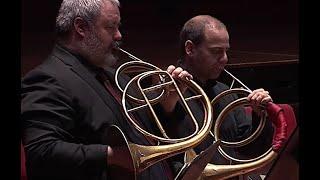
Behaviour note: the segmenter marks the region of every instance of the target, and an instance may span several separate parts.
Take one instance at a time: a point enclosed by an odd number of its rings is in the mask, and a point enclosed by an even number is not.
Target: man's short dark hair
[[[185,41],[190,40],[196,45],[200,44],[204,39],[204,32],[205,26],[210,24],[214,24],[216,29],[226,28],[224,24],[222,22],[215,18],[209,15],[200,15],[192,18],[185,23],[180,33],[180,38],[179,42],[180,48],[180,55],[182,59],[184,58],[185,54]]]

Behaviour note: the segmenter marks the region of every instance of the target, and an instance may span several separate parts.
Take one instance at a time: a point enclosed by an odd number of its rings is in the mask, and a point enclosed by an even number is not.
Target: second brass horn
[[[265,112],[271,113],[275,110],[270,107],[278,106],[270,102],[262,106],[263,110],[260,123],[258,127],[254,133],[250,136],[244,140],[237,142],[230,142],[222,141],[219,137],[219,129],[221,125],[227,114],[233,110],[237,107],[245,105],[250,105],[246,97],[243,97],[232,102],[225,107],[220,113],[215,121],[213,133],[210,134],[214,137],[215,141],[220,141],[220,145],[218,148],[218,150],[225,158],[243,164],[227,165],[218,165],[209,163],[204,169],[201,176],[197,179],[210,179],[214,180],[219,179],[225,179],[243,174],[253,171],[265,166],[271,162],[277,157],[280,146],[275,147],[271,147],[268,151],[256,158],[245,160],[238,159],[230,156],[224,152],[221,146],[235,147],[239,147],[247,144],[254,140],[259,135],[263,128],[266,121],[267,113]],[[230,94],[235,93],[247,95],[252,91],[239,80],[229,72],[225,70],[226,73],[231,76],[233,80],[232,84],[228,90],[222,92],[215,97],[212,101],[212,106],[223,97]],[[286,124],[284,119],[283,112],[279,111],[279,116],[275,119],[273,121],[276,128],[275,133],[273,140],[273,143],[275,143],[283,145],[285,141],[284,135],[286,134]],[[235,80],[246,89],[238,88],[232,88]],[[195,154],[190,153],[185,155],[192,156],[190,157],[186,157],[186,159],[192,160]],[[277,138],[280,136],[281,138]]]
[[[160,143],[164,141],[164,144],[147,146],[127,142],[131,156],[134,168],[134,174],[138,173],[144,170],[150,166],[158,162],[180,153],[182,153],[198,145],[209,133],[212,126],[212,110],[210,101],[200,86],[190,79],[185,82],[191,90],[195,92],[197,95],[192,97],[184,98],[175,81],[168,73],[153,65],[145,62],[137,58],[129,53],[118,47],[117,48],[118,50],[128,55],[133,60],[123,64],[117,69],[115,77],[116,83],[119,88],[123,93],[122,98],[122,105],[126,116],[133,127],[146,137],[153,139]],[[193,118],[194,122],[197,122],[194,117],[187,104],[187,101],[192,100],[200,100],[201,104],[204,109],[204,114],[203,126],[199,128],[196,124],[196,131],[190,136],[179,139],[170,139],[166,133],[153,109],[152,104],[157,103],[167,92],[165,86],[174,86],[187,112]],[[162,133],[163,137],[152,134],[141,128],[137,122],[132,118],[132,113],[142,108],[149,108],[156,123]],[[120,88],[119,77],[122,71],[128,70],[134,71],[134,69],[138,69],[140,72],[129,81],[124,88]],[[148,88],[142,88],[140,81],[153,75],[159,76],[162,79],[166,79],[166,81]],[[136,83],[143,98],[139,99],[128,94],[128,88]],[[160,89],[161,91],[160,95],[150,101],[144,93]],[[128,101],[133,101],[137,106],[133,108],[128,106]]]

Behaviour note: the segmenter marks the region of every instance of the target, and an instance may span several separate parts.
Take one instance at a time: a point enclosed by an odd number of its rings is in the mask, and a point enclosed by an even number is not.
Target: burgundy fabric
[[[279,149],[283,146],[285,142],[292,134],[297,125],[296,117],[293,108],[288,104],[278,104],[270,103],[267,110],[271,120],[276,128],[276,130],[273,139],[273,148],[275,151],[279,151]],[[252,108],[250,107],[245,107],[245,111],[248,115],[252,113]]]
[[[297,122],[295,114],[293,108],[288,104],[278,104],[284,111],[284,115],[286,120],[287,126],[287,139],[289,139],[289,138],[292,134],[294,130],[297,126]]]
[[[26,166],[25,163],[25,154],[23,145],[21,142],[21,148],[20,146],[21,150],[21,158],[20,156],[21,160],[21,180],[27,180]]]
[[[273,138],[272,147],[274,151],[279,152],[282,147],[284,146],[287,139],[287,125],[286,118],[284,114],[284,110],[278,105],[270,102],[270,103],[267,104],[266,110],[268,114],[270,119],[275,127],[275,133]]]

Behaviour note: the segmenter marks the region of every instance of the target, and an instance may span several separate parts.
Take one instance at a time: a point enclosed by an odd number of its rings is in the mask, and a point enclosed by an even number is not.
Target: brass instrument
[[[225,179],[236,176],[248,173],[263,167],[273,161],[277,157],[277,153],[278,149],[273,149],[272,147],[266,152],[258,157],[251,159],[243,160],[245,159],[239,159],[229,156],[220,146],[233,147],[240,147],[245,145],[251,142],[256,138],[257,138],[263,129],[268,115],[266,111],[267,106],[275,105],[269,102],[268,104],[261,105],[262,110],[260,123],[256,131],[247,138],[241,141],[237,142],[228,142],[220,140],[219,129],[221,125],[227,114],[233,110],[237,107],[246,105],[250,105],[246,97],[244,97],[232,102],[223,109],[220,113],[218,117],[215,122],[213,133],[211,131],[210,133],[214,138],[217,142],[219,139],[220,145],[218,150],[226,159],[240,163],[244,164],[227,165],[223,165],[207,164],[203,171],[201,175],[198,179]],[[229,94],[235,93],[247,95],[252,92],[252,91],[239,80],[229,72],[226,70],[224,70],[227,74],[231,76],[233,80],[230,89],[226,90],[219,94],[213,99],[211,103],[213,105],[223,97]],[[286,125],[284,121],[283,123],[279,123],[281,127],[277,127],[278,131],[276,132],[286,134]],[[194,151],[193,153],[186,154],[186,158],[189,162],[193,160],[196,155]],[[240,88],[232,88],[234,84],[234,81],[236,81],[246,89]],[[281,143],[279,144],[284,144],[285,139],[278,139]]]
[[[117,135],[123,137],[131,156],[134,169],[134,178],[136,178],[136,174],[143,171],[150,166],[160,161],[175,155],[185,152],[185,165],[175,179],[191,180],[196,178],[205,179],[225,179],[252,171],[264,166],[272,161],[277,155],[277,151],[272,148],[261,156],[250,160],[241,160],[231,157],[227,154],[218,146],[239,147],[247,144],[254,140],[259,134],[263,128],[266,120],[267,113],[263,110],[259,126],[255,132],[248,138],[239,142],[228,142],[219,140],[219,128],[227,113],[239,106],[248,104],[247,98],[241,98],[231,103],[225,107],[218,117],[215,123],[213,132],[211,132],[212,120],[212,106],[222,97],[231,93],[249,94],[252,91],[225,69],[225,71],[234,79],[230,89],[218,95],[211,103],[204,92],[194,81],[190,80],[186,81],[189,88],[197,95],[186,98],[183,97],[176,83],[168,73],[149,63],[145,62],[129,53],[119,47],[116,47],[118,50],[127,55],[133,60],[123,64],[117,69],[115,77],[116,83],[119,89],[123,92],[122,101],[123,108],[130,123],[141,133],[145,136],[157,141],[159,145],[146,146],[132,143],[127,141],[123,134]],[[169,90],[172,85],[177,92],[187,112],[190,116],[195,125],[195,132],[190,136],[179,139],[170,139],[166,133],[152,107],[152,105],[167,97]],[[144,108],[149,108],[154,119],[163,137],[152,134],[140,127],[133,119],[131,113]],[[199,128],[196,120],[189,108],[186,102],[192,100],[200,99],[205,113],[203,122],[203,126]],[[231,160],[241,162],[246,164],[228,165],[221,165],[207,164],[210,160],[217,147],[220,153],[225,157]],[[192,149],[200,144],[209,133],[216,139],[212,145],[198,155]],[[141,81],[153,75],[159,76],[160,83],[151,87],[145,88],[141,87]],[[124,88],[121,87],[118,78],[123,72],[136,72],[137,74],[128,82]],[[137,86],[142,95],[142,98],[130,94],[128,90],[130,86]],[[160,91],[159,95],[151,99],[145,94],[151,91]],[[238,81],[246,89],[238,88],[232,88],[234,81]],[[138,105],[132,108],[126,105],[128,100]],[[285,130],[285,127],[280,127],[282,134]]]
[[[134,170],[133,171],[133,178],[136,178],[137,173],[141,172],[150,166],[158,162],[178,154],[189,150],[198,145],[210,132],[212,125],[212,107],[207,96],[200,86],[196,84],[193,80],[186,80],[187,87],[197,95],[185,98],[182,94],[175,81],[166,70],[164,71],[157,67],[149,63],[143,61],[139,59],[117,46],[116,49],[128,55],[134,61],[130,61],[123,64],[116,70],[115,76],[115,80],[118,87],[123,93],[122,98],[122,106],[126,116],[133,127],[146,137],[154,140],[158,142],[158,145],[145,146],[128,142],[119,128],[115,128],[114,130],[119,132],[112,132],[119,137],[125,138],[122,141],[128,145],[128,150],[131,156]],[[189,136],[178,139],[171,139],[164,130],[152,106],[154,104],[165,98],[169,91],[172,91],[172,86],[178,94],[186,111],[190,116],[195,124],[195,132]],[[154,120],[160,131],[163,137],[158,136],[150,133],[141,127],[139,125],[134,119],[132,113],[144,108],[149,108]],[[193,100],[199,100],[204,110],[204,115],[203,126],[199,127],[196,120],[186,102]],[[119,78],[121,74],[128,71],[133,72],[138,72],[138,74],[131,79],[123,89],[120,85]],[[159,84],[144,89],[141,84],[142,81],[147,78],[154,75],[158,76],[160,80]],[[133,86],[137,86],[142,98],[130,94],[128,89]],[[160,94],[154,98],[149,99],[147,92],[160,91]],[[128,102],[137,105],[136,107],[131,107]],[[113,143],[118,145],[120,143]]]

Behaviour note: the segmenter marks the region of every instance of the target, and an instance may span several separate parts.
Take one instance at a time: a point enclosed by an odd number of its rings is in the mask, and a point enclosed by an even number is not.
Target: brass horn
[[[204,169],[201,175],[198,179],[225,179],[247,173],[258,169],[268,164],[274,160],[277,156],[279,149],[284,145],[286,134],[286,125],[282,111],[279,112],[278,116],[271,116],[273,117],[272,121],[276,128],[275,133],[273,140],[273,146],[266,152],[258,157],[250,159],[239,159],[232,157],[225,152],[220,146],[235,147],[240,147],[245,145],[251,142],[259,136],[265,124],[267,118],[269,114],[275,114],[278,106],[270,102],[267,104],[261,105],[262,110],[260,123],[256,131],[247,138],[241,141],[237,142],[227,142],[220,139],[219,130],[220,127],[227,114],[231,111],[240,106],[250,105],[246,97],[244,97],[236,100],[227,105],[220,113],[217,118],[215,122],[213,134],[211,130],[210,134],[214,137],[215,141],[213,142],[219,141],[220,144],[218,148],[219,153],[229,160],[237,162],[243,164],[227,165],[217,165],[209,163]],[[231,76],[233,80],[230,89],[222,92],[215,97],[212,101],[212,106],[216,103],[223,97],[230,94],[234,93],[247,95],[252,92],[247,86],[246,86],[238,79],[226,70],[224,70],[227,74]],[[185,154],[185,160],[191,162],[196,156],[195,152],[191,153],[190,152]],[[246,89],[240,88],[233,88],[234,82],[236,81]]]
[[[128,146],[132,160],[134,169],[134,178],[136,178],[136,174],[143,171],[150,166],[158,162],[188,150],[198,145],[209,133],[212,126],[212,110],[210,101],[205,93],[200,86],[196,84],[193,80],[186,80],[189,89],[195,93],[195,96],[184,98],[175,81],[166,70],[164,71],[157,67],[149,63],[143,61],[117,46],[116,49],[129,56],[129,58],[134,60],[122,64],[116,71],[115,76],[115,80],[119,90],[123,92],[122,99],[122,106],[126,116],[133,127],[146,137],[157,141],[159,145],[153,145],[149,146],[131,143],[125,140]],[[179,96],[186,111],[191,117],[196,125],[196,131],[190,136],[179,139],[170,139],[163,128],[152,106],[152,104],[158,103],[163,97],[164,99],[172,87],[172,85]],[[137,124],[132,115],[132,113],[143,108],[149,108],[155,122],[163,136],[161,137],[148,132]],[[191,100],[199,100],[204,110],[204,118],[202,127],[200,129],[197,122],[186,102]],[[139,73],[132,78],[123,89],[120,85],[119,78],[123,73],[128,71],[132,72],[139,71]],[[145,79],[154,75],[159,77],[161,81],[156,85],[146,88],[141,87],[141,82]],[[128,93],[131,86],[137,86],[142,98],[140,98]],[[161,90],[161,94],[150,100],[147,94],[149,92]],[[131,107],[133,103],[137,107]]]

